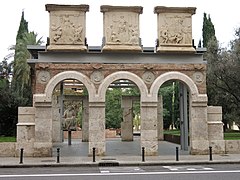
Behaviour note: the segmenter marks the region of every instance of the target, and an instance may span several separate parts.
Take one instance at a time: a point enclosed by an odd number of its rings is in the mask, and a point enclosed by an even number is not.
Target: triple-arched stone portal
[[[140,42],[139,31],[139,16],[142,12],[142,7],[101,6],[104,18],[104,41],[102,47],[88,47],[85,41],[85,14],[88,10],[88,5],[46,5],[46,9],[50,14],[50,44],[45,48],[32,46],[28,48],[34,57],[27,61],[31,67],[31,71],[33,98],[33,107],[19,107],[19,115],[17,127],[17,149],[24,147],[26,156],[51,156],[53,143],[56,139],[56,134],[61,134],[60,121],[63,111],[62,106],[56,104],[55,88],[66,80],[75,80],[83,84],[88,93],[87,104],[89,109],[86,113],[87,119],[85,130],[89,147],[89,155],[95,147],[97,155],[104,155],[106,151],[105,126],[105,109],[106,91],[111,84],[120,80],[132,81],[138,88],[140,93],[141,147],[145,147],[145,155],[157,155],[158,149],[158,140],[162,130],[162,126],[159,122],[159,89],[167,81],[179,81],[181,85],[180,110],[180,120],[185,126],[183,132],[187,133],[183,136],[183,142],[189,141],[190,154],[207,154],[209,146],[213,146],[213,152],[218,153],[224,152],[225,148],[221,118],[221,107],[212,107],[207,106],[206,83],[206,64],[203,59],[203,49],[194,49],[191,39],[192,35],[191,17],[195,12],[195,8],[172,8],[157,6],[154,10],[158,17],[158,42],[156,48],[143,48]]]
[[[19,108],[18,138],[18,147],[25,147],[25,151],[26,155],[35,156],[50,156],[52,151],[53,143],[53,137],[57,132],[53,131],[56,125],[56,113],[53,112],[53,96],[53,92],[57,85],[65,80],[76,80],[82,83],[86,88],[88,92],[88,114],[89,154],[91,154],[92,148],[95,147],[97,155],[104,155],[106,150],[105,141],[105,99],[107,88],[114,82],[118,80],[128,80],[133,82],[138,87],[141,94],[140,98],[141,118],[141,146],[146,148],[146,155],[157,155],[158,149],[158,131],[163,130],[158,128],[158,92],[160,87],[167,81],[176,80],[181,82],[187,89],[189,93],[189,126],[190,152],[193,154],[204,154],[208,152],[209,144],[216,145],[215,152],[222,152],[224,142],[222,136],[221,109],[207,106],[206,83],[205,74],[206,64],[202,63],[196,63],[196,59],[201,60],[203,56],[198,54],[180,55],[182,56],[170,55],[167,57],[173,61],[169,63],[147,63],[145,64],[133,63],[137,59],[142,59],[146,54],[136,54],[134,60],[126,54],[106,53],[83,53],[57,53],[43,52],[37,62],[35,59],[28,61],[34,69],[36,77],[33,80],[34,89],[33,102],[33,107],[28,107]],[[87,57],[94,61],[105,59],[109,59],[110,63],[69,63],[74,61],[74,59],[83,59]],[[160,62],[164,57],[153,53],[147,55],[148,62],[153,62],[156,57]],[[119,55],[127,57],[130,63],[126,64],[121,63],[121,59],[117,61]],[[186,63],[186,59],[191,59],[192,63]],[[114,65],[111,61],[119,62]],[[210,116],[212,112],[216,116]],[[52,62],[45,62],[46,59]]]

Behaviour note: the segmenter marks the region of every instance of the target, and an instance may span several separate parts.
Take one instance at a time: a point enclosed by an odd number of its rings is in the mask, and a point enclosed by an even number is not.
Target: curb
[[[106,163],[108,162],[104,163],[107,164],[105,166],[101,165],[98,164],[102,161],[98,162],[84,163],[71,163],[73,164],[68,163],[64,163],[48,164],[25,164],[7,165],[0,165],[0,168],[26,168],[45,167],[111,167],[116,166],[114,167],[121,166],[157,166],[176,165],[202,165],[221,164],[240,164],[240,161],[180,161],[162,162],[119,162],[118,165],[113,165]]]

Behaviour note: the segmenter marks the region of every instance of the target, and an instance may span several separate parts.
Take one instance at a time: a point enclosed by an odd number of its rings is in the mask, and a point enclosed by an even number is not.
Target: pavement
[[[176,157],[176,146],[180,149],[179,145],[171,143],[164,141],[159,141],[158,156],[145,156],[143,161],[141,154],[140,140],[139,137],[135,137],[133,142],[122,142],[120,138],[113,138],[107,139],[106,144],[106,156],[95,156],[95,162],[93,162],[93,157],[88,156],[88,142],[80,142],[80,140],[73,140],[71,145],[69,147],[67,140],[62,143],[54,144],[53,153],[53,157],[23,157],[23,163],[20,163],[20,157],[0,157],[0,168],[30,167],[49,167],[72,166],[76,167],[79,166],[138,166],[161,165],[177,165],[216,164],[229,164],[231,163],[240,164],[240,154],[223,154],[219,155],[213,154],[211,161],[209,155],[190,155],[188,151],[179,150],[179,158],[177,162]],[[60,148],[60,152],[59,163],[57,161],[57,148]]]

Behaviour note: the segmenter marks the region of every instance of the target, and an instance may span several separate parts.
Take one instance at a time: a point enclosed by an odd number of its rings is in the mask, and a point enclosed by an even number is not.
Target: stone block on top
[[[158,37],[157,52],[164,53],[195,53],[196,51],[192,43],[192,15],[195,14],[196,8],[194,7],[172,7],[158,6],[154,8],[154,13],[158,14],[157,15],[157,25]]]
[[[48,51],[86,51],[87,49],[85,41],[86,23],[86,12],[89,11],[89,5],[64,5],[52,4],[48,4],[44,7],[46,7],[46,11],[48,11],[50,16],[49,27],[49,31],[50,43],[48,47],[47,48]]]
[[[139,19],[139,15],[142,13],[143,9],[141,6],[116,6],[102,5],[101,7],[101,11],[103,14],[103,31],[104,41],[102,51],[109,51],[138,52],[142,52],[141,41],[140,43]]]

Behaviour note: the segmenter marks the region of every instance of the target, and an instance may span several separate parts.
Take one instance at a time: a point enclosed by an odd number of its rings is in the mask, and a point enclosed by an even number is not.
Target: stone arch
[[[150,94],[151,94],[153,99],[151,100],[157,101],[157,97],[159,89],[162,85],[164,83],[168,81],[169,80],[178,80],[182,82],[187,85],[191,93],[192,99],[197,99],[199,95],[198,89],[196,85],[192,79],[188,76],[180,72],[172,71],[173,72],[168,72],[163,74],[156,78],[152,85],[150,89]]]
[[[45,89],[46,100],[51,101],[52,95],[52,93],[54,89],[57,85],[60,82],[67,79],[74,79],[79,81],[83,83],[87,89],[89,94],[89,101],[93,98],[96,91],[95,92],[95,87],[94,85],[87,76],[79,72],[75,71],[66,71],[59,73],[50,79],[50,80],[47,85]]]
[[[120,71],[111,74],[106,77],[100,85],[99,88],[98,93],[99,101],[100,101],[104,102],[107,88],[108,88],[111,83],[117,80],[124,79],[130,80],[131,81],[135,83],[138,87],[140,91],[141,95],[141,100],[142,102],[145,98],[146,100],[148,90],[147,87],[141,78],[135,74],[130,72],[124,71]]]
[[[208,145],[209,143],[208,138],[207,109],[207,95],[205,94],[199,94],[198,88],[197,87],[193,80],[188,76],[187,75],[180,72],[173,71],[171,72],[167,72],[161,75],[157,78],[155,80],[150,89],[150,96],[152,99],[152,101],[156,101],[158,93],[159,88],[163,85],[162,84],[170,80],[178,80],[185,84],[188,87],[190,96],[189,99],[189,105],[188,103],[189,111],[189,140],[190,144],[189,145],[191,154],[195,154],[196,152],[199,154],[206,154],[208,150]]]

